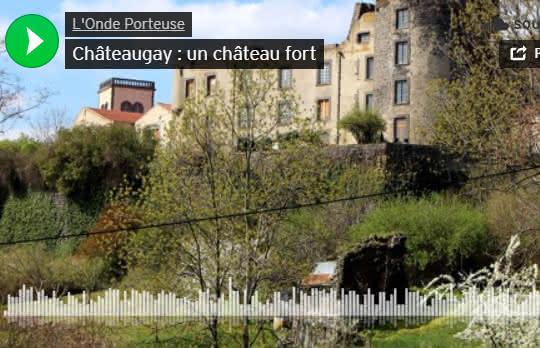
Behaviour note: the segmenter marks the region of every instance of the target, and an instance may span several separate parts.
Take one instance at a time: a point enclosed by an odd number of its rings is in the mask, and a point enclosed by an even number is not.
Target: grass
[[[465,328],[465,324],[461,323],[453,323],[447,318],[439,318],[417,328],[392,330],[376,330],[373,341],[372,348],[481,348],[482,346],[477,343],[468,343],[453,336]]]
[[[6,341],[8,334],[5,330],[3,330],[2,324],[3,324],[5,320],[3,314],[4,311],[7,310],[7,305],[0,304],[0,344],[5,341]]]
[[[92,330],[98,337],[102,338],[113,346],[119,348],[142,347],[173,347],[196,348],[210,347],[211,341],[209,334],[202,323],[196,322],[184,322],[175,324],[166,324],[162,323],[158,326],[150,324],[144,324],[97,326],[96,330]],[[479,344],[466,342],[453,337],[466,326],[462,323],[452,322],[446,318],[440,318],[415,328],[389,329],[375,329],[371,346],[350,348],[482,348]],[[240,347],[238,341],[241,337],[241,330],[239,326],[229,327],[225,322],[221,327],[220,332],[222,347]],[[277,342],[269,333],[265,333],[258,340],[257,348],[273,348],[277,347]],[[0,325],[0,346],[5,343],[8,336],[7,327]],[[2,313],[6,306],[0,306],[0,313]],[[2,315],[0,322],[5,321]],[[16,347],[26,347],[24,344]],[[33,338],[39,339],[39,335]],[[252,327],[253,332],[256,327]]]
[[[462,323],[452,323],[449,319],[439,318],[419,327],[410,329],[386,330],[376,330],[371,347],[348,347],[352,348],[483,348],[479,344],[466,342],[453,337],[466,326]],[[185,323],[180,325],[172,326],[158,330],[156,336],[156,331],[150,327],[134,326],[120,327],[112,329],[109,334],[116,346],[122,348],[135,347],[172,347],[201,348],[210,346],[210,338],[207,332],[201,324]],[[238,341],[241,336],[240,327],[234,327],[230,331],[225,323],[220,332],[222,339],[222,347],[239,347]],[[255,347],[262,348],[273,348],[277,346],[276,341],[267,334],[263,343],[261,339]]]
[[[157,329],[149,325],[128,326],[111,328],[108,334],[111,341],[119,348],[138,347],[174,347],[197,348],[205,348],[211,346],[211,338],[208,331],[202,323],[194,322],[185,322],[174,325],[162,326]],[[229,329],[227,323],[220,326],[221,347],[239,347],[239,341],[241,338],[241,328],[237,325]],[[274,348],[278,345],[275,340],[270,334],[266,333],[261,335],[255,347],[260,348]],[[253,325],[251,329],[251,334],[254,335],[256,329]]]
[[[107,325],[100,321],[76,322],[63,321],[50,325],[43,325],[28,327],[8,324],[2,315],[0,319],[0,347],[25,348],[37,348],[45,347],[54,342],[54,348],[70,348],[76,346],[77,339],[85,343],[77,346],[82,348],[99,347],[129,348],[133,347],[148,348],[158,347],[207,348],[211,347],[211,338],[209,332],[201,322],[186,322],[174,324],[161,323],[157,325],[150,323],[135,322],[128,324],[111,324]],[[219,329],[221,347],[240,347],[241,327],[237,325],[230,328],[225,322]],[[254,348],[277,348],[277,343],[273,336],[267,331],[262,332]],[[254,324],[251,328],[251,338],[255,334],[256,328]],[[270,327],[272,323],[268,323],[266,329]]]

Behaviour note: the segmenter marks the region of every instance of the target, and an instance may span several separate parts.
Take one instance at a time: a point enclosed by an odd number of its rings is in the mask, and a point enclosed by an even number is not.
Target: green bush
[[[6,202],[0,220],[0,241],[7,242],[15,240],[54,237],[61,233],[61,224],[54,206],[52,194],[37,192],[28,194],[26,197],[18,197],[12,196]]]
[[[327,131],[313,130],[305,130],[297,131],[299,130],[294,130],[282,134],[278,133],[275,138],[276,142],[281,145],[285,145],[289,143],[301,142],[311,144],[320,145],[325,143],[324,139],[328,136]]]
[[[44,281],[51,278],[51,272],[47,265],[51,257],[42,246],[33,246],[29,246],[17,248],[5,249],[0,254],[0,304],[6,303],[7,295],[16,295],[18,291],[23,285],[50,290],[51,286]]]
[[[40,148],[40,143],[27,137],[23,135],[17,139],[13,140],[0,140],[0,150],[15,152],[19,152],[25,154],[31,154],[36,152]]]
[[[49,188],[54,189],[72,198],[84,201],[98,193],[103,192],[122,183],[125,179],[134,180],[153,154],[156,144],[156,140],[146,132],[140,134],[132,127],[124,125],[98,126],[87,127],[82,126],[71,129],[63,129],[58,132],[57,140],[45,147],[40,156],[39,164],[42,175]]]
[[[79,291],[83,290],[90,291],[102,288],[108,281],[107,275],[108,271],[107,263],[101,258],[96,257],[92,258],[87,258],[76,256],[69,257],[57,257],[53,259],[49,265],[51,272],[51,277],[50,282],[65,289],[72,291]]]
[[[0,255],[0,303],[4,303],[8,294],[14,295],[23,285],[45,290],[49,295],[54,289],[60,296],[68,291],[75,293],[85,290],[92,291],[104,288],[109,281],[107,264],[102,258],[87,258],[76,256],[69,256],[59,257],[41,245],[25,245],[4,250]]]
[[[55,203],[55,198],[61,199],[59,195],[42,192],[31,192],[22,197],[11,196],[5,203],[0,219],[0,241],[7,242],[15,240],[40,238],[55,237],[64,234],[75,233],[87,230],[94,224],[99,210],[99,202],[89,201],[84,206],[66,199],[61,203]],[[58,240],[45,243],[50,247],[57,247],[62,246],[63,254],[69,253],[77,244],[78,240]]]
[[[518,259],[525,264],[533,262],[540,265],[540,249],[539,245],[540,215],[540,188],[531,185],[531,187],[510,192],[492,192],[486,203],[486,212],[490,234],[494,237],[493,241],[497,249],[499,254],[504,252],[511,238],[514,234],[518,233],[520,237],[520,246],[517,251]]]
[[[353,241],[361,241],[370,236],[400,234],[407,237],[407,263],[421,271],[431,264],[441,264],[451,268],[451,270],[460,269],[462,261],[478,253],[483,253],[487,237],[487,223],[485,215],[477,209],[453,196],[436,195],[419,199],[399,199],[385,203],[371,212],[361,224],[353,226],[350,230],[350,235]]]
[[[344,116],[339,122],[338,126],[343,129],[345,129],[350,132],[359,144],[377,143],[381,138],[381,134],[386,130],[386,122],[379,113],[369,110],[365,111],[355,108]]]
[[[150,132],[138,132],[132,127],[124,125],[113,125],[102,127],[78,127],[60,130],[54,142],[41,143],[25,137],[14,140],[0,140],[0,212],[7,198],[14,195],[23,196],[30,191],[46,190],[60,193],[80,202],[101,198],[111,188],[123,183],[124,179],[132,181],[137,179],[138,175],[146,166],[154,152],[156,141]]]
[[[43,181],[38,167],[36,163],[36,157],[41,145],[38,143],[23,136],[16,140],[6,140],[0,141],[0,211],[4,202],[10,195],[26,193],[28,189],[39,189],[43,187]]]

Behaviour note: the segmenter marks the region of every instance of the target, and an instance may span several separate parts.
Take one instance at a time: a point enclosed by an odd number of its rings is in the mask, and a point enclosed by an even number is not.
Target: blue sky
[[[45,87],[56,93],[45,106],[26,115],[26,118],[3,127],[0,139],[17,137],[21,132],[30,133],[30,121],[39,119],[52,108],[66,108],[69,126],[82,106],[97,106],[97,90],[99,83],[111,77],[122,77],[156,81],[156,102],[170,103],[171,97],[171,70],[64,70],[64,12],[69,11],[188,11],[193,12],[193,37],[209,39],[279,38],[290,39],[299,38],[324,39],[328,42],[341,42],[347,33],[355,1],[343,0],[252,0],[196,1],[162,0],[9,0],[3,2],[0,14],[0,35],[4,36],[9,24],[20,16],[31,13],[40,14],[50,19],[55,25],[60,35],[60,47],[55,59],[45,66],[35,69],[29,69],[18,66],[5,54],[0,55],[0,68],[18,76],[26,89],[20,99],[22,104],[30,99],[34,90]]]

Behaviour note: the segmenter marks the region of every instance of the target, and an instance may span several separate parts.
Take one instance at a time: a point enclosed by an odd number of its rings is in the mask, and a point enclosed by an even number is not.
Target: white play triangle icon
[[[28,35],[29,40],[28,47],[26,55],[30,54],[30,53],[40,45],[43,43],[43,40],[31,30],[27,27],[26,27]]]

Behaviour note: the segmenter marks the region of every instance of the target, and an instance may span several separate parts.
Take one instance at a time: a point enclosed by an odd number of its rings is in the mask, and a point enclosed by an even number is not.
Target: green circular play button
[[[10,25],[6,33],[5,42],[6,49],[10,57],[18,64],[25,67],[32,68],[40,67],[50,62],[57,52],[59,44],[59,38],[58,33],[54,25],[46,18],[42,16],[33,14],[29,14],[18,18]]]

